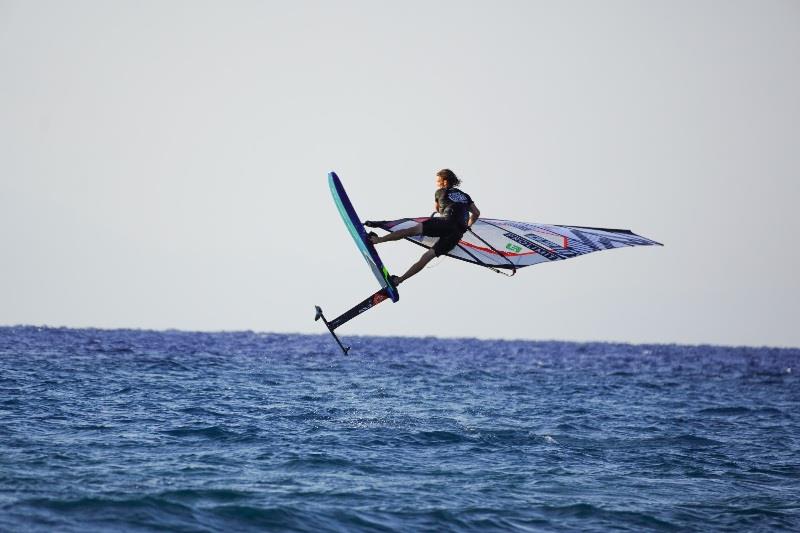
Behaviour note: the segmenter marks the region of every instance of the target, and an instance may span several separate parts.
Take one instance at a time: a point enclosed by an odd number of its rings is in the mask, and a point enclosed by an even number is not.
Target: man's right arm
[[[470,203],[469,209],[470,215],[468,222],[468,227],[474,224],[478,219],[480,215],[480,212],[476,205],[474,203]]]

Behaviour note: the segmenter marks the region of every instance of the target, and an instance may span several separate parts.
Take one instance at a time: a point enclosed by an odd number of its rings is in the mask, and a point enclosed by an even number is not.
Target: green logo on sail
[[[515,253],[519,253],[523,250],[522,249],[521,247],[512,243],[507,243],[506,248],[507,249]]]

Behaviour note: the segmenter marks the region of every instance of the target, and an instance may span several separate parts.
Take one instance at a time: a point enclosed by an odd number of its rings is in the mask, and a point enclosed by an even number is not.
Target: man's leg
[[[430,249],[425,252],[417,262],[411,266],[405,274],[399,278],[396,284],[398,285],[419,272],[435,257],[436,257],[434,249]]]
[[[377,244],[389,241],[393,241],[400,240],[407,237],[414,236],[422,234],[422,225],[420,222],[409,228],[390,233],[382,237],[372,235],[371,240],[373,244]]]

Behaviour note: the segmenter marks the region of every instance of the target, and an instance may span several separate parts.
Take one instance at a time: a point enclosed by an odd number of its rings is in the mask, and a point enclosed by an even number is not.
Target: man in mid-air
[[[436,175],[435,211],[442,216],[431,218],[406,229],[393,232],[382,237],[370,232],[370,237],[373,244],[399,240],[408,237],[420,235],[439,238],[432,248],[426,251],[419,260],[410,267],[406,273],[401,276],[390,276],[390,281],[396,286],[413,276],[425,267],[433,258],[447,253],[456,246],[465,232],[480,216],[479,210],[468,194],[455,187],[462,183],[451,169],[441,169]]]

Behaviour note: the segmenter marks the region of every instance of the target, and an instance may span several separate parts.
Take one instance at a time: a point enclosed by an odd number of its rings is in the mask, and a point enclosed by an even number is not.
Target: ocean
[[[23,531],[759,531],[800,531],[800,349],[387,337],[346,337],[354,349],[344,357],[328,334],[315,335],[2,327],[0,331],[0,531]]]

